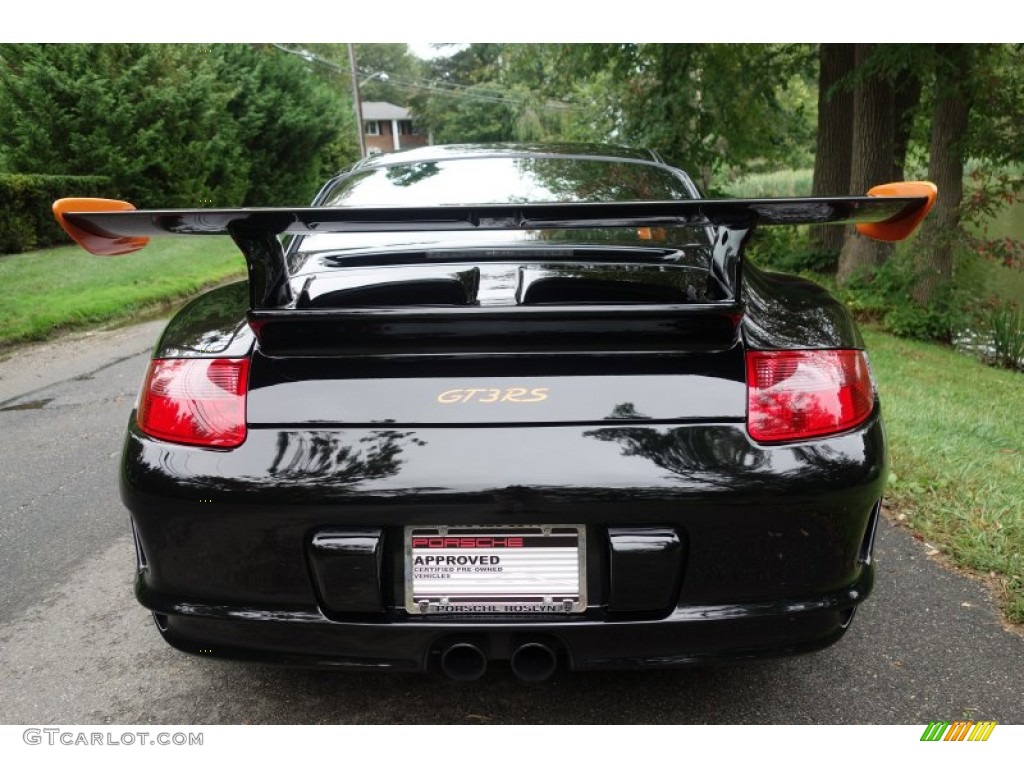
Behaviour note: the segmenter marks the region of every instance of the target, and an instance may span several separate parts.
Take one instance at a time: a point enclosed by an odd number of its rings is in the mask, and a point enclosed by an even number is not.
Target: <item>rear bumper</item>
[[[840,639],[848,627],[857,604],[870,592],[874,574],[872,566],[866,566],[858,582],[841,591],[809,600],[757,605],[681,607],[665,618],[651,621],[592,621],[531,623],[403,622],[376,624],[331,621],[316,613],[272,616],[249,612],[218,611],[216,607],[166,603],[140,585],[138,595],[142,603],[155,610],[161,634],[174,648],[205,657],[316,668],[425,671],[436,667],[442,650],[455,642],[471,641],[483,648],[490,659],[507,660],[519,643],[541,641],[556,649],[568,669],[581,670],[658,668],[705,664],[798,654],[822,649]],[[166,614],[158,612],[162,609],[189,612]]]
[[[762,447],[750,441],[741,424],[392,429],[252,430],[242,448],[224,452],[172,446],[129,432],[122,471],[122,497],[131,512],[139,547],[138,600],[157,615],[164,638],[175,647],[206,656],[319,667],[424,670],[448,644],[466,638],[484,648],[491,659],[507,659],[518,644],[535,638],[555,648],[572,669],[669,666],[815,651],[839,639],[874,582],[870,550],[885,473],[884,436],[876,417],[860,429],[825,440],[793,446]],[[402,533],[405,525],[531,524],[585,524],[588,532],[588,610],[579,616],[528,619],[410,616],[404,611]],[[384,542],[378,580],[379,611],[346,612],[343,603],[319,593],[309,543],[319,530],[347,527],[377,529]],[[613,529],[646,526],[677,531],[683,552],[675,581],[660,609],[615,610],[614,594],[623,590],[608,544]],[[664,585],[644,583],[644,569],[634,570],[626,594],[643,594]]]

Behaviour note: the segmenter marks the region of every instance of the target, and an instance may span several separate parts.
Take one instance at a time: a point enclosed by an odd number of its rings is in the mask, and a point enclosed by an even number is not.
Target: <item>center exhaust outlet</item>
[[[441,669],[450,679],[458,681],[474,681],[482,677],[486,671],[487,665],[487,658],[483,650],[477,645],[467,642],[459,642],[451,645],[441,653]]]
[[[553,675],[558,665],[556,652],[551,646],[542,642],[527,642],[518,646],[511,656],[510,662],[513,673],[521,680],[532,682],[544,681]]]

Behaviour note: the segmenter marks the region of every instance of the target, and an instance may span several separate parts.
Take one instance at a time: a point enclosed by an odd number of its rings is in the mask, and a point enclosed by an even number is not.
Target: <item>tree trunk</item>
[[[905,162],[916,109],[920,100],[922,89],[922,83],[917,74],[908,67],[900,71],[895,77],[895,123],[894,146],[894,165],[890,181],[903,181],[905,177]]]
[[[836,87],[840,80],[852,73],[854,66],[854,44],[822,44],[819,48],[819,70],[817,138],[812,193],[816,196],[829,196],[846,194],[850,188],[853,112],[853,91],[848,87]],[[843,245],[843,228],[835,226],[820,226],[810,228],[810,248],[816,252],[830,252],[838,255]]]
[[[888,181],[894,165],[895,105],[893,84],[885,73],[873,72],[859,77],[854,90],[853,150],[852,156],[850,193],[860,195],[876,185]],[[891,246],[862,236],[850,227],[841,252],[837,276],[839,284],[845,284],[853,274],[863,271],[870,272],[886,260],[891,252]],[[863,72],[877,46],[876,44],[855,44],[855,63],[858,71]]]
[[[953,278],[954,244],[958,232],[963,191],[964,145],[973,94],[971,83],[974,48],[969,44],[941,44],[936,46],[936,97],[932,125],[929,162],[929,178],[938,186],[939,192],[934,208],[923,224],[916,257],[918,276],[913,292],[914,301],[923,306],[930,302],[938,289]]]

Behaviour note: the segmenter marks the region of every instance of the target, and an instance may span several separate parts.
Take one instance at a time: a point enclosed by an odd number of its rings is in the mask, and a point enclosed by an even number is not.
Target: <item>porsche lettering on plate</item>
[[[536,613],[565,614],[582,612],[585,608],[585,527],[573,525],[499,528],[459,527],[406,528],[406,609],[412,614],[463,613]]]

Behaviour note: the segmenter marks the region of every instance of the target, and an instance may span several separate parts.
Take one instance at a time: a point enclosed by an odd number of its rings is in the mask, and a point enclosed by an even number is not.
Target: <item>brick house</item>
[[[368,101],[362,103],[363,133],[366,150],[368,155],[383,153],[409,148],[425,146],[431,143],[428,135],[421,133],[414,127],[412,115],[408,109],[386,102]]]

